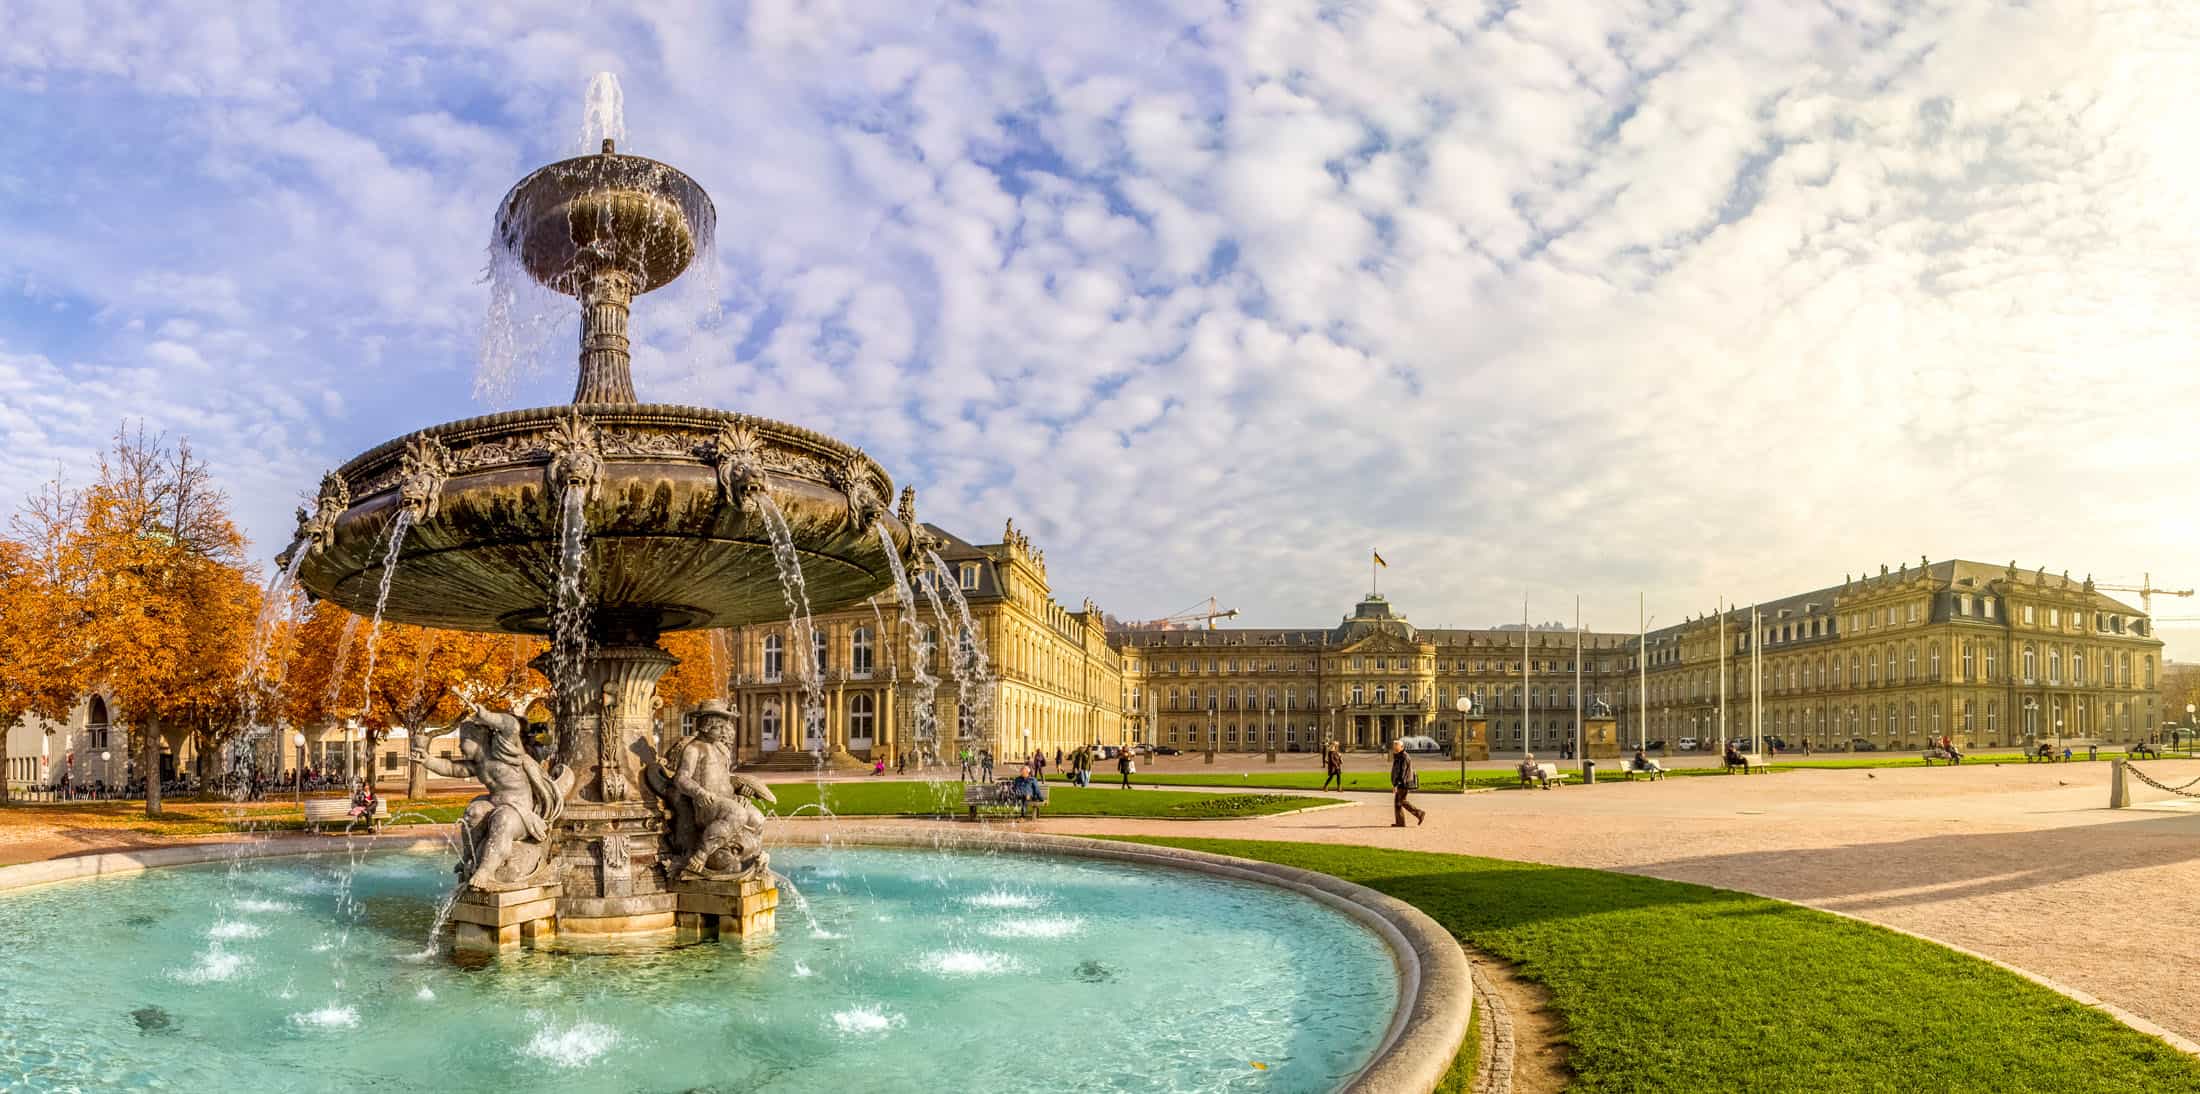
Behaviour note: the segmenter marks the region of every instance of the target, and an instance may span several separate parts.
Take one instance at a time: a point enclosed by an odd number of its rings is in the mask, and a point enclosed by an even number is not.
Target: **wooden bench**
[[[1559,771],[1554,763],[1537,763],[1532,770],[1517,770],[1521,788],[1527,788],[1536,785],[1540,782],[1545,789],[1558,785],[1562,785],[1571,773]]]
[[[1730,774],[1735,766],[1739,766],[1744,774],[1752,774],[1761,773],[1769,769],[1771,761],[1769,757],[1763,757],[1752,754],[1742,754],[1738,765],[1727,765],[1727,770]]]
[[[1637,773],[1648,775],[1653,781],[1665,778],[1667,773],[1655,760],[1650,761],[1650,766],[1638,768],[1631,757],[1623,757],[1620,762],[1620,771],[1630,782]]]
[[[982,810],[1012,812],[1037,818],[1046,803],[1042,800],[1025,802],[1012,793],[1010,781],[1003,780],[991,783],[970,783],[965,786],[963,800],[970,819],[976,820]]]
[[[316,798],[303,800],[304,819],[307,826],[316,829],[329,824],[342,824],[348,826],[356,820],[351,816],[352,804],[350,798]],[[376,797],[372,815],[366,819],[370,830],[389,818],[387,799]]]

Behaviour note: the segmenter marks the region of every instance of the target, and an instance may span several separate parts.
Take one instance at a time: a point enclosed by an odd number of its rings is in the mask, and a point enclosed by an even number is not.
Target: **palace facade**
[[[1577,703],[1587,698],[1610,704],[1627,743],[1751,736],[1753,663],[1763,675],[1754,697],[1765,734],[1796,748],[1918,748],[1944,734],[1969,747],[2006,747],[2040,739],[2131,741],[2158,734],[2162,718],[2157,678],[2162,646],[2143,613],[2098,591],[2090,581],[1965,561],[1923,562],[1758,605],[1754,634],[1749,609],[1732,609],[1639,635],[1555,630],[1416,628],[1373,593],[1333,628],[1315,629],[1132,630],[1113,636],[1123,655],[1127,721],[1133,738],[1188,749],[1309,751],[1332,739],[1349,748],[1381,748],[1397,736],[1428,735],[1448,743],[1463,721],[1454,706],[1463,695],[1480,699],[1495,751],[1555,750],[1573,738]]]
[[[987,749],[1004,757],[1122,739],[1123,654],[1109,643],[1098,609],[1088,600],[1075,610],[1054,602],[1043,553],[1009,522],[999,543],[975,545],[927,524],[943,545],[935,552],[942,566],[911,575],[911,605],[890,589],[862,605],[814,617],[812,634],[822,674],[815,684],[823,718],[802,716],[811,686],[790,650],[789,624],[752,625],[730,631],[732,700],[737,710],[742,759],[771,766],[810,767],[815,753],[858,760],[952,758],[962,749]],[[927,659],[912,656],[912,635],[922,635],[932,651]]]

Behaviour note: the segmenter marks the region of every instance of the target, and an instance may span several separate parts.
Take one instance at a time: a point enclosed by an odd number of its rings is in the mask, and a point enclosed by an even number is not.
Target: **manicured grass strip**
[[[1276,842],[1171,838],[1142,841],[1286,864],[1342,877],[1413,903],[1467,943],[1518,964],[1521,975],[1545,985],[1568,1026],[1575,1091],[2075,1091],[2130,1092],[2200,1091],[2200,1063],[2158,1040],[1992,965],[1904,935],[1798,906],[1733,892],[1628,875],[1454,855]]]
[[[1049,785],[1043,816],[1092,816],[1176,819],[1222,819],[1263,816],[1335,802],[1339,799],[1288,795],[1146,790],[1092,789]],[[873,781],[824,783],[824,805],[837,816],[964,815],[962,782]],[[815,813],[819,800],[819,783],[780,782],[771,785],[778,802],[769,808],[781,815]]]
[[[171,797],[165,801],[161,819],[145,818],[143,800],[115,800],[54,803],[10,802],[0,808],[0,826],[37,824],[66,829],[95,829],[154,836],[196,836],[241,831],[295,830],[304,828],[301,805],[288,796],[254,803],[236,803],[222,797],[205,800]],[[391,824],[442,823],[457,819],[472,794],[439,795],[419,800],[390,798]],[[345,797],[342,791],[307,793],[307,797]],[[329,825],[327,831],[339,831],[342,825]]]

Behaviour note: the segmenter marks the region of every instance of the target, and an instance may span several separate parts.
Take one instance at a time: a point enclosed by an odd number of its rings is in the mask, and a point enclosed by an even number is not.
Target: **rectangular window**
[[[1916,623],[1918,616],[1917,605],[1915,602],[1911,602],[1906,605],[1906,621],[1910,623]]]
[[[2035,621],[2034,605],[2027,604],[2022,607],[2021,617],[2022,621],[2025,625],[2032,625]]]
[[[2049,611],[2049,623],[2050,627],[2059,629],[2062,625],[2062,615],[2059,608],[2051,608]]]
[[[978,588],[978,582],[980,567],[976,562],[965,562],[960,565],[960,586],[966,590],[974,590]]]

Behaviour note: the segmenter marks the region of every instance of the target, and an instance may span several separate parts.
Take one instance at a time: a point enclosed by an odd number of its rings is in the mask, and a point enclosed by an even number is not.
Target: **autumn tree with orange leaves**
[[[171,446],[139,431],[121,430],[101,458],[98,479],[73,501],[74,525],[61,547],[56,571],[80,621],[82,678],[107,690],[137,737],[139,775],[146,780],[146,815],[160,816],[159,760],[164,732],[174,727],[199,735],[204,755],[242,727],[242,692],[238,686],[261,594],[244,557],[244,541],[229,513],[227,499],[185,441]]]
[[[0,539],[0,772],[8,768],[6,728],[28,713],[56,721],[66,718],[84,688],[82,634],[63,574],[64,554],[75,526],[75,497],[57,487],[48,487],[12,520],[12,536]],[[9,799],[6,778],[0,777],[0,802]]]

